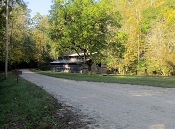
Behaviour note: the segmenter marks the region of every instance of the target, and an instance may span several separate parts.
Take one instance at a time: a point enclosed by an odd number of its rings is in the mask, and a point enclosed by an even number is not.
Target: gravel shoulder
[[[87,126],[90,128],[99,129],[175,129],[175,89],[163,88],[156,87],[121,84],[102,83],[81,81],[77,81],[55,78],[42,75],[31,72],[27,70],[23,70],[21,77],[41,87],[51,94],[56,98],[63,103],[68,106],[73,107],[73,110],[83,115],[82,121],[91,123]]]

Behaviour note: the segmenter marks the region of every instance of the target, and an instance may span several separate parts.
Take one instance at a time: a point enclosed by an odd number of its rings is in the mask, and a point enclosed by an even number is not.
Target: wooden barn
[[[79,73],[85,73],[89,72],[87,70],[87,65],[83,63],[82,56],[85,54],[81,53],[80,55],[76,54],[72,54],[63,56],[61,58],[59,55],[58,60],[51,62],[50,63],[50,67],[51,71],[58,72],[64,72]],[[106,68],[100,68],[102,67],[98,65],[97,66],[95,62],[92,66],[92,72],[99,73],[104,73],[106,72]]]
[[[82,58],[81,60],[77,54],[73,54],[69,55],[65,55],[64,57],[58,57],[58,60],[51,62],[50,61],[51,71],[60,72],[81,72],[82,70],[82,62],[83,64]]]

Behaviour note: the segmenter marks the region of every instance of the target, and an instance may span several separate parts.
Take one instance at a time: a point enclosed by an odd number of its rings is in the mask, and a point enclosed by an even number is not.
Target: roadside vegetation
[[[7,80],[2,80],[1,78],[0,87],[0,113],[1,111],[0,118],[0,128],[8,129],[13,128],[26,129],[30,129],[34,128],[41,129],[55,127],[53,128],[59,127],[59,122],[56,118],[55,112],[57,108],[60,108],[57,103],[57,101],[46,92],[42,89],[20,78],[19,82],[17,84],[16,80],[16,77],[15,77],[10,74],[9,74]],[[1,76],[2,78],[2,73]]]
[[[67,115],[64,114],[64,116],[59,116],[57,113],[61,111],[64,107],[60,104],[58,104],[56,99],[55,99],[41,88],[40,88],[29,82],[21,78],[20,78],[18,84],[16,81],[16,77],[15,77],[10,74],[8,74],[8,79],[4,80],[3,73],[0,73],[0,124],[0,128],[3,129],[62,129],[70,127],[71,128],[75,126],[73,125],[66,124],[72,120],[70,119],[77,120],[77,115],[76,117],[72,116],[72,112],[67,110],[65,111]],[[78,124],[74,127],[78,127],[79,125]]]
[[[32,70],[32,71],[49,76],[60,78],[71,79],[71,80],[84,81],[100,82],[113,83],[127,84],[136,85],[142,85],[153,86],[167,88],[175,88],[175,77],[171,76],[167,77],[168,76],[145,76],[127,75],[105,75],[105,76],[101,74],[94,74],[90,76],[86,74],[76,73],[64,73],[48,71],[40,71]]]

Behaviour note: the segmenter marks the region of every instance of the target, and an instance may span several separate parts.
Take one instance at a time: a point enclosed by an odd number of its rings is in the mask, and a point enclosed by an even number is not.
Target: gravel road
[[[175,89],[142,86],[125,84],[98,83],[94,82],[79,81],[75,81],[69,80],[50,77],[34,73],[27,70],[23,70],[23,74],[20,76],[25,79],[36,84],[44,89],[50,93],[56,98],[61,101],[67,105],[72,107],[86,116],[83,120],[85,121],[92,118],[96,122],[89,125],[89,128],[96,129],[175,129]]]

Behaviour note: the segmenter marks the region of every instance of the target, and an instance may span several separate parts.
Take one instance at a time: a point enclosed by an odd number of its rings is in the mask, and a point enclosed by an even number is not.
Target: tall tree
[[[17,5],[15,6],[14,6],[9,17],[9,64],[14,66],[22,62],[29,62],[32,56],[32,49],[34,49],[33,44],[31,32],[31,29],[29,28],[30,22],[30,17],[29,12],[26,7],[21,6]],[[30,52],[30,54],[27,54],[27,52]]]
[[[101,49],[107,47],[108,44],[107,37],[108,39],[113,30],[117,30],[121,25],[120,26],[121,17],[118,11],[114,10],[113,4],[114,6],[114,4],[112,0],[102,0],[98,2],[96,2],[92,0],[72,0],[68,1],[64,0],[54,1],[54,5],[51,11],[50,18],[50,22],[53,27],[50,32],[51,38],[58,43],[60,48],[61,48],[61,51],[65,51],[66,49],[75,51],[75,52],[79,54],[82,53],[84,54],[84,59],[83,57],[84,63],[88,64],[88,70],[91,75],[91,67],[94,61],[96,61],[99,56],[97,56],[101,54]],[[87,55],[89,58],[89,60],[87,60]],[[110,29],[112,28],[117,28],[115,29]]]
[[[48,30],[50,27],[49,23],[48,22],[48,16],[41,16],[38,12],[33,18],[33,22],[34,24],[33,29],[33,33],[36,45],[36,49],[37,53],[35,55],[36,60],[37,58],[38,63],[38,67],[43,70],[48,69],[49,65],[49,64],[54,57],[54,54],[52,49],[56,49],[55,48],[52,42],[48,36]]]
[[[101,62],[106,64],[108,70],[113,70],[111,71],[116,72],[117,69],[119,73],[122,72],[124,72],[124,67],[123,63],[124,59],[124,55],[125,49],[126,51],[125,44],[127,39],[127,35],[122,31],[116,31],[116,34],[115,32],[113,37],[110,36],[108,40],[108,46],[103,49],[102,50],[103,55],[102,56],[104,57],[100,57],[104,60],[101,60],[103,61]]]
[[[23,4],[25,3],[21,0],[1,0],[0,3],[1,6],[5,6],[6,8],[6,38],[5,53],[5,79],[7,79],[8,65],[8,21],[9,9],[9,5],[11,5],[11,6],[15,4]]]
[[[142,18],[142,14],[143,10],[151,5],[150,2],[152,1],[148,0],[143,1],[137,0],[131,0],[133,1],[127,0],[122,0],[118,1],[115,2],[118,2],[118,7],[121,13],[123,18],[122,27],[121,29],[128,35],[128,39],[125,44],[126,51],[124,53],[124,57],[123,64],[124,68],[130,69],[128,70],[131,71],[136,71],[137,74],[140,69],[141,69],[141,65],[143,61],[143,60],[144,42],[142,38],[142,34],[140,28],[140,26]]]

